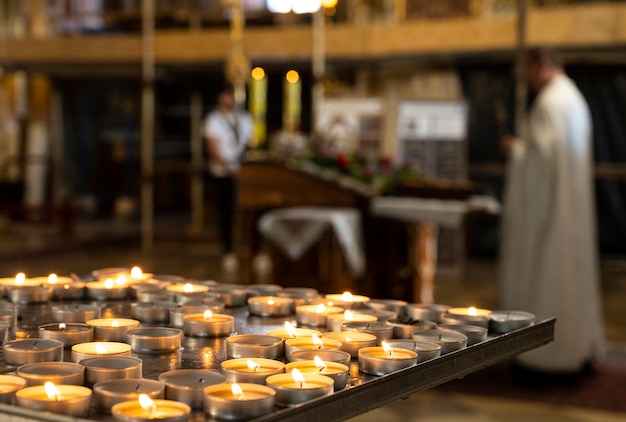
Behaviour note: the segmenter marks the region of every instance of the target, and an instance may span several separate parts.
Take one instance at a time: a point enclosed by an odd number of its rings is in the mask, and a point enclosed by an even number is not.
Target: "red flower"
[[[336,157],[336,162],[339,167],[343,169],[347,169],[349,166],[350,162],[348,157],[344,154],[338,154]]]

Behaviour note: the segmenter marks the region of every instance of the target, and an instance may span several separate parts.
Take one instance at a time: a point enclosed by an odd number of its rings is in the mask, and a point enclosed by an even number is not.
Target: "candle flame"
[[[324,362],[320,357],[316,355],[314,358],[315,365],[318,369],[320,373],[323,371],[327,369],[327,366]]]
[[[56,274],[52,273],[48,275],[48,283],[51,284],[56,284],[58,280],[58,276]]]
[[[240,386],[236,383],[233,383],[231,386],[231,391],[234,396],[239,400],[241,400],[242,399],[244,395],[243,391]]]
[[[68,290],[72,287],[71,286],[70,284],[64,284],[64,287],[63,285],[64,290]]]
[[[382,347],[385,352],[389,354],[389,356],[392,356],[393,354],[393,349],[387,342],[383,341],[381,344]]]
[[[322,349],[323,347],[323,342],[316,334],[312,334],[312,343],[318,347],[318,349]]]
[[[297,331],[295,327],[288,321],[287,320],[284,324],[285,329],[290,337],[295,338],[297,337]]]
[[[274,305],[275,302],[273,301],[275,300],[269,299],[267,303],[269,305]]]
[[[350,321],[354,320],[354,318],[353,314],[350,310],[346,310],[344,313],[344,319]]]
[[[247,361],[247,365],[249,369],[253,370],[255,372],[260,368],[260,364],[249,359]]]
[[[152,416],[156,410],[156,406],[153,400],[147,395],[142,393],[138,396],[138,400],[141,407],[145,410]]]
[[[316,311],[318,313],[324,313],[325,311],[325,305],[322,303],[321,303],[317,306]]]
[[[472,306],[468,308],[468,315],[473,316],[477,316],[478,314],[478,312],[476,308]]]
[[[347,291],[343,293],[341,297],[343,302],[351,302],[353,301],[353,297],[351,293]]]
[[[190,283],[186,283],[183,288],[183,292],[186,293],[193,293],[194,291],[194,286]]]
[[[116,278],[115,283],[118,285],[125,285],[127,280],[126,281],[126,277],[123,275],[121,275]]]
[[[25,281],[26,276],[25,275],[23,272],[21,272],[17,274],[15,278],[15,284],[18,285],[23,285]]]
[[[59,330],[64,331],[66,328],[66,324],[64,323],[60,323],[59,326]]]
[[[302,374],[297,368],[293,368],[292,373],[292,377],[294,380],[294,382],[298,383],[300,386],[301,389],[304,386],[305,380],[304,376]]]
[[[141,279],[143,275],[142,270],[137,266],[133,266],[135,267],[132,267],[130,272],[131,278],[137,280]]]
[[[114,284],[113,280],[110,278],[109,278],[105,280],[104,284],[105,288],[110,289],[112,289]]]
[[[44,390],[48,398],[52,400],[59,401],[61,397],[61,394],[59,390],[55,384],[51,382],[47,381],[44,385]]]
[[[113,322],[112,320],[111,326],[114,327],[119,327],[120,325],[119,321],[118,320],[114,320]]]
[[[351,338],[347,337],[345,339],[346,342],[351,342],[352,341]]]
[[[97,354],[107,354],[107,350],[105,346],[104,345],[100,343],[96,343],[95,345],[95,349]]]
[[[212,318],[213,314],[211,310],[208,310],[203,313],[205,321],[206,320],[210,320]]]

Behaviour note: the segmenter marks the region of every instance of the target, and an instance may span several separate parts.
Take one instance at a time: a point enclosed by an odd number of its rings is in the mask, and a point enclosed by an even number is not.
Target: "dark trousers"
[[[236,177],[214,177],[213,181],[215,188],[219,216],[218,223],[218,230],[223,250],[223,253],[230,253],[234,251],[234,227],[236,208],[237,191],[238,185]]]

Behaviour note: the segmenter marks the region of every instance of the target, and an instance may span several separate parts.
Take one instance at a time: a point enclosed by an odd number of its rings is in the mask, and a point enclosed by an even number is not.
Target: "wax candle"
[[[282,406],[292,406],[314,399],[327,396],[333,393],[334,389],[334,382],[332,378],[323,375],[311,374],[302,374],[298,369],[294,369],[288,374],[279,374],[268,377],[266,381],[267,386],[273,388],[276,392],[276,403]]]
[[[7,294],[10,301],[16,304],[32,304],[48,302],[52,296],[52,287],[45,285],[31,286],[7,287]]]
[[[310,360],[314,360],[315,356],[317,356],[324,361],[341,363],[349,367],[351,360],[351,356],[349,353],[336,349],[303,349],[301,350],[297,350],[291,353],[290,357],[290,361],[293,362]]]
[[[304,328],[295,327],[289,321],[285,321],[284,325],[285,329],[276,329],[268,331],[267,335],[278,337],[285,339],[300,337],[312,337],[313,334],[320,336],[321,332],[317,330]]]
[[[261,385],[249,383],[222,384],[206,387],[204,391],[205,397],[205,413],[214,418],[232,420],[246,420],[269,414],[274,410],[274,406],[276,393],[272,388]]]
[[[259,284],[253,284],[248,286],[248,291],[255,296],[277,296],[279,292],[283,290],[282,286],[275,284],[265,284],[261,283]]]
[[[370,298],[366,296],[360,295],[354,295],[349,292],[345,292],[342,294],[328,294],[324,297],[328,302],[332,302],[332,304],[343,308],[352,309],[360,308],[364,307],[367,302],[369,302]]]
[[[49,339],[19,339],[6,342],[3,346],[3,356],[5,363],[12,365],[19,365],[40,362],[63,361],[63,349],[64,345],[61,341]]]
[[[443,314],[450,308],[450,306],[441,304],[409,304],[407,307],[407,315],[409,319],[416,320],[427,320],[432,321],[436,323],[441,323],[441,319]]]
[[[321,296],[317,290],[312,288],[287,287],[276,293],[277,296],[290,298],[294,301],[294,305],[296,307],[312,303],[313,301],[318,300]]]
[[[420,329],[431,329],[436,327],[436,323],[432,321],[424,320],[398,319],[391,319],[385,322],[393,327],[393,333],[392,337],[398,339],[410,339],[414,331]]]
[[[257,296],[248,298],[247,302],[248,302],[249,313],[252,315],[256,315],[266,317],[277,317],[291,315],[294,313],[294,302],[292,299],[288,298],[273,296]]]
[[[299,338],[294,338],[285,340],[285,355],[289,361],[292,353],[297,350],[308,349],[313,349],[317,350],[324,349],[340,349],[342,342],[328,338],[323,338],[313,334],[310,338],[303,337]]]
[[[283,340],[279,337],[265,335],[249,334],[241,334],[226,338],[227,354],[228,358],[256,358],[279,359],[283,356]]]
[[[39,362],[35,363],[22,365],[16,369],[17,375],[25,379],[28,386],[37,385],[43,385],[47,380],[56,384],[73,385],[83,385],[85,368],[81,365],[69,362]]]
[[[366,303],[366,307],[376,310],[383,310],[395,312],[397,316],[396,318],[404,318],[406,315],[408,303],[406,301],[389,299],[372,299]]]
[[[131,307],[133,318],[145,322],[169,322],[169,309],[177,305],[174,301],[169,302],[158,301],[156,302],[140,302],[132,303]]]
[[[2,302],[2,306],[0,306],[0,321],[4,322],[8,325],[9,330],[16,326],[17,320],[17,310],[15,305],[11,303],[7,302]]]
[[[234,319],[232,316],[224,314],[214,314],[210,309],[202,313],[198,313],[187,315],[183,317],[183,329],[186,335],[205,337],[213,337],[226,336],[230,334],[234,331]]]
[[[418,353],[417,363],[423,362],[441,356],[441,347],[439,344],[429,341],[409,339],[394,339],[385,342],[391,347],[396,348],[401,348],[414,351]]]
[[[417,353],[413,351],[405,349],[392,348],[384,341],[381,347],[361,348],[358,353],[358,363],[360,371],[368,374],[377,375],[384,375],[406,368],[413,366],[417,363]]]
[[[80,363],[85,369],[85,385],[92,386],[100,382],[119,379],[134,378],[142,378],[142,359],[130,356],[102,356],[82,359]]]
[[[92,393],[91,389],[82,386],[72,385],[56,385],[47,381],[44,385],[30,386],[17,391],[16,394],[16,401],[19,406],[35,410],[47,411],[77,417],[87,417],[89,414]]]
[[[463,324],[476,325],[481,327],[488,328],[489,322],[489,315],[491,310],[477,308],[473,307],[463,308],[449,308],[446,313],[442,315],[441,322],[447,324]]]
[[[248,296],[248,290],[244,288],[236,288],[221,286],[219,285],[211,289],[211,291],[219,295],[219,300],[225,303],[226,307],[234,307],[245,306],[247,302]]]
[[[173,352],[181,348],[182,331],[176,328],[162,327],[145,327],[128,330],[126,334],[127,342],[132,348],[133,352],[142,352],[146,353],[157,352]]]
[[[127,298],[128,294],[128,287],[129,285],[124,277],[119,277],[115,279],[111,278],[86,283],[86,293],[89,298],[100,301],[115,300],[122,300]]]
[[[172,293],[176,296],[177,300],[182,297],[187,296],[201,295],[209,291],[209,287],[204,285],[191,283],[176,283],[168,286],[166,288],[167,291]]]
[[[53,299],[60,300],[79,300],[83,298],[85,294],[85,282],[79,280],[75,280],[69,277],[59,276],[55,274],[50,274],[44,281],[51,287]]]
[[[338,332],[327,332],[323,334],[323,338],[331,339],[339,341],[342,343],[340,350],[349,353],[354,360],[358,357],[358,350],[365,347],[374,347],[377,343],[377,338],[375,335],[368,333],[342,331]]]
[[[437,343],[441,346],[441,354],[443,355],[466,347],[467,343],[467,336],[459,332],[438,327],[434,329],[420,330],[415,331],[412,336],[415,340],[429,341]]]
[[[378,317],[361,313],[354,312],[350,310],[347,310],[342,313],[332,314],[327,315],[327,327],[328,331],[342,331],[342,324],[345,322],[372,322],[377,321]]]
[[[94,340],[99,341],[107,341],[122,342],[126,340],[126,334],[128,330],[138,328],[140,324],[140,321],[134,319],[122,318],[99,318],[97,319],[91,319],[86,322],[89,325],[94,327]]]
[[[327,315],[332,314],[341,313],[345,309],[337,306],[329,306],[321,303],[316,305],[304,305],[296,307],[296,321],[301,325],[326,327],[327,323]]]
[[[291,362],[285,365],[285,372],[290,373],[293,369],[297,369],[304,374],[317,374],[327,376],[333,379],[334,383],[334,392],[346,388],[349,380],[349,366],[340,363],[328,361],[323,361],[319,356],[315,356],[313,360],[310,360]]]
[[[119,342],[89,342],[85,343],[80,343],[71,347],[71,359],[73,362],[80,363],[83,359],[100,356],[130,356],[131,352],[131,346],[127,344]]]
[[[161,422],[184,422],[188,421],[192,409],[186,404],[171,400],[153,400],[146,395],[140,394],[137,400],[127,401],[116,404],[112,407],[111,413],[117,421],[130,422],[158,421]]]
[[[503,310],[501,311],[495,311],[490,313],[489,318],[489,329],[495,333],[501,334],[510,332],[533,324],[535,319],[534,314],[528,312],[516,310],[511,310],[507,311]]]
[[[51,310],[53,319],[55,322],[76,323],[84,323],[87,321],[100,318],[101,312],[101,307],[96,305],[78,304],[53,305]]]
[[[129,378],[127,379],[118,379],[100,382],[94,385],[93,389],[94,399],[94,408],[99,411],[106,414],[111,414],[112,408],[115,404],[127,401],[136,400],[140,394],[144,394],[153,399],[164,399],[165,385],[159,381],[147,379],[135,379]]]
[[[7,404],[14,404],[15,400],[15,393],[26,386],[26,380],[22,377],[10,375],[0,375],[0,403]]]
[[[238,358],[226,360],[221,363],[221,369],[229,383],[252,383],[265,385],[265,381],[268,376],[284,372],[285,365],[281,362],[273,359],[255,358]]]
[[[381,344],[383,341],[393,339],[393,327],[383,322],[347,322],[342,324],[342,330],[350,332],[360,332],[372,334],[377,337],[377,344]]]
[[[488,329],[484,327],[474,325],[462,324],[439,324],[438,327],[453,330],[459,332],[463,334],[467,337],[467,346],[469,346],[486,340],[488,332]]]
[[[38,338],[59,340],[63,342],[65,348],[69,348],[75,344],[93,341],[94,331],[93,327],[83,323],[52,323],[38,326]]]
[[[173,400],[184,403],[195,409],[202,409],[204,404],[204,389],[209,386],[219,384],[226,382],[226,376],[218,372],[201,369],[180,369],[166,372],[159,375],[158,380],[165,385],[165,399]]]
[[[216,314],[223,314],[225,310],[225,305],[221,302],[207,302],[207,303],[196,305],[188,305],[171,307],[169,311],[169,326],[177,328],[184,328],[184,316],[192,314],[203,314],[207,311],[210,311]]]

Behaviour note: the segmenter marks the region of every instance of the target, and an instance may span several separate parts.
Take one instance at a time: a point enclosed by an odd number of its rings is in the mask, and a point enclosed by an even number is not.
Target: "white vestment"
[[[521,139],[514,143],[509,164],[503,218],[503,236],[501,256],[502,307],[512,310],[524,310],[534,313],[538,318],[556,316],[555,341],[518,357],[519,363],[531,369],[550,372],[568,372],[580,370],[587,360],[595,361],[604,350],[604,344],[595,224],[595,203],[592,172],[591,118],[586,102],[573,82],[564,75],[559,75],[546,84],[538,95],[526,118]]]

